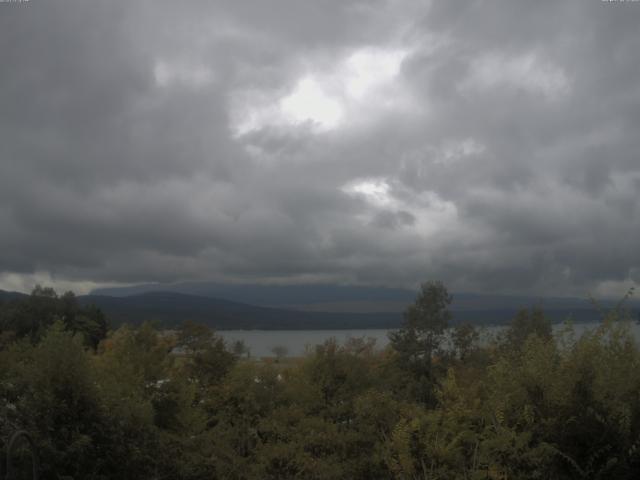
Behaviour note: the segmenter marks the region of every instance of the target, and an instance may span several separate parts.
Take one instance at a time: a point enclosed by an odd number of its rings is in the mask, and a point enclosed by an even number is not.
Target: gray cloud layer
[[[279,0],[275,2],[33,1],[0,5],[0,288],[26,288],[35,281],[52,280],[81,289],[96,284],[209,279],[243,281],[328,281],[399,286],[430,278],[441,278],[457,290],[581,294],[589,290],[608,293],[640,281],[640,137],[640,4],[591,1],[545,2],[413,2],[408,0],[309,2]]]

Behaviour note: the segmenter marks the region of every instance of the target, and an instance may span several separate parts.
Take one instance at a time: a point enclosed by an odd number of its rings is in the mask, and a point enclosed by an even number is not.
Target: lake
[[[277,346],[283,346],[287,348],[288,356],[299,356],[304,355],[307,348],[320,344],[333,337],[342,345],[348,338],[359,338],[366,337],[375,339],[377,348],[383,349],[389,344],[388,333],[392,330],[386,329],[358,329],[356,330],[230,330],[216,332],[230,343],[241,339],[248,346],[252,357],[273,356],[272,349]],[[486,340],[506,327],[500,326],[480,327],[481,339]],[[574,323],[574,329],[577,336],[590,329],[595,327],[598,323]],[[631,327],[636,339],[640,340],[640,325],[633,323]],[[554,324],[554,331],[558,332],[565,324]]]

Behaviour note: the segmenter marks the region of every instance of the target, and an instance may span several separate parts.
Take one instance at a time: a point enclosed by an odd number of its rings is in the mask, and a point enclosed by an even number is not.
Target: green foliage
[[[34,289],[30,296],[9,301],[0,307],[0,347],[14,339],[28,338],[34,343],[38,341],[46,330],[56,321],[60,321],[69,332],[80,334],[85,344],[93,348],[106,336],[108,328],[107,320],[101,310],[94,306],[80,306],[73,292],[67,292],[59,297],[52,288],[44,288],[38,285]]]
[[[439,348],[441,340],[451,318],[451,314],[448,309],[452,299],[445,286],[440,282],[426,282],[421,285],[421,290],[414,303],[407,308],[404,315],[404,323],[401,329],[391,334],[390,338],[394,349],[406,358],[408,362],[423,362],[429,360],[434,352]]]
[[[555,337],[541,310],[522,311],[498,341],[482,346],[473,327],[461,325],[450,332],[455,355],[445,353],[442,346],[450,298],[442,284],[425,284],[414,306],[407,311],[405,328],[390,349],[379,351],[372,340],[352,339],[342,346],[332,339],[310,351],[305,357],[277,363],[240,358],[241,348],[228,349],[220,337],[205,327],[187,322],[178,333],[158,332],[149,323],[136,328],[122,327],[103,338],[95,349],[88,340],[72,296],[41,289],[17,310],[36,312],[44,321],[6,337],[0,353],[0,435],[23,427],[33,434],[41,458],[43,478],[130,479],[356,479],[632,479],[640,472],[640,351],[627,323],[617,315],[606,315],[603,322],[578,338],[569,323]],[[33,318],[16,316],[14,303],[2,319]]]
[[[198,385],[201,391],[205,392],[208,388],[217,383],[230,371],[237,359],[237,355],[227,350],[224,340],[209,328],[203,325],[190,322],[185,322],[178,334],[176,346],[184,351],[187,360],[184,364],[183,369],[189,380]]]
[[[43,470],[59,472],[72,476],[94,472],[97,455],[95,438],[100,436],[100,399],[94,383],[89,356],[84,349],[80,338],[66,331],[62,322],[57,321],[43,335],[42,341],[36,347],[15,346],[12,355],[15,363],[2,371],[2,387],[14,413],[13,417],[16,425],[33,433],[38,446]]]
[[[536,306],[531,309],[524,309],[519,312],[510,324],[505,333],[504,343],[505,348],[515,353],[519,352],[529,337],[529,336],[534,335],[545,341],[550,341],[552,337],[552,328],[551,323],[545,316],[543,311]]]
[[[474,326],[468,323],[464,323],[455,326],[452,333],[452,341],[453,347],[460,360],[464,361],[477,347],[477,345],[479,338],[479,332]]]
[[[433,370],[433,357],[440,349],[443,338],[451,318],[451,314],[448,308],[452,301],[452,297],[441,282],[432,281],[423,283],[419,294],[414,303],[407,308],[404,315],[404,322],[402,328],[389,334],[391,345],[397,354],[396,359],[402,369],[410,372],[416,380],[415,396],[419,400],[430,405],[434,399],[435,374]]]

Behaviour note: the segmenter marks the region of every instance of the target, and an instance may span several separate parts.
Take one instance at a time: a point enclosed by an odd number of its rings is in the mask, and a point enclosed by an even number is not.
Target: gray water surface
[[[376,340],[376,347],[382,349],[389,344],[388,333],[393,330],[387,329],[355,329],[351,330],[230,330],[218,332],[229,344],[240,339],[248,346],[252,357],[274,356],[272,349],[277,346],[284,346],[287,350],[287,356],[303,356],[307,351],[333,337],[341,344],[350,338],[372,338]],[[505,328],[504,326],[480,327],[481,339],[485,341]],[[573,323],[575,336],[579,337],[582,333],[597,326],[597,323]],[[633,323],[631,329],[636,339],[640,340],[640,325]],[[553,328],[556,333],[564,328],[565,324],[555,324]]]

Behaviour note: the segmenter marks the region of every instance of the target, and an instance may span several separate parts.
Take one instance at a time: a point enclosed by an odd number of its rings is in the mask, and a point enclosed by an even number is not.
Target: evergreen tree
[[[434,356],[438,351],[451,318],[451,314],[448,308],[452,301],[452,297],[442,282],[436,281],[422,283],[420,291],[414,303],[408,307],[404,314],[404,323],[400,329],[389,334],[392,347],[397,353],[400,366],[413,374],[417,383],[417,394],[419,399],[427,403],[433,401],[433,384],[434,380],[433,363]]]

